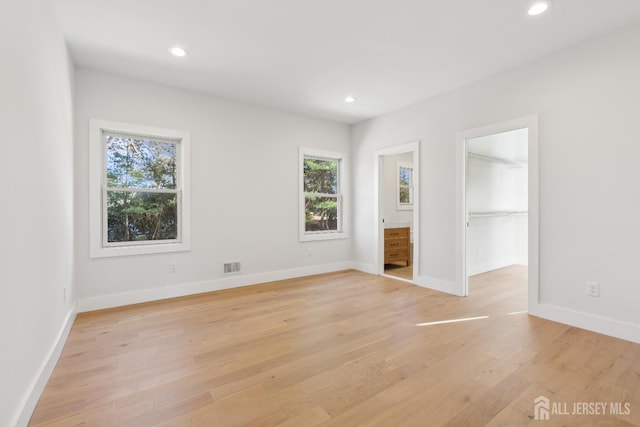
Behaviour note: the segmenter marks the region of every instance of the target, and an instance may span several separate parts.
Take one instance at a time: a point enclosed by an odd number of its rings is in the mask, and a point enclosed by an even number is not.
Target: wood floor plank
[[[470,296],[461,298],[432,291],[392,279],[347,271],[80,314],[73,326],[60,359],[30,421],[31,426],[363,426],[520,426],[535,425],[533,400],[542,394],[555,402],[619,402],[631,404],[631,414],[605,415],[557,414],[546,425],[640,425],[640,345],[528,316],[527,312],[526,267],[512,266],[470,278]]]

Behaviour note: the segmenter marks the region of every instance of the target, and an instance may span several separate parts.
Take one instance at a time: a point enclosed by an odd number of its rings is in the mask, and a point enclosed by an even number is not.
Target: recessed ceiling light
[[[170,53],[175,56],[179,57],[183,57],[186,55],[186,51],[182,48],[178,46],[174,46],[169,49]]]
[[[356,98],[352,96],[348,96],[343,100],[347,103],[353,103],[356,99]]]
[[[548,1],[541,1],[533,3],[528,11],[528,14],[532,16],[538,15],[544,12],[548,9],[550,5]]]

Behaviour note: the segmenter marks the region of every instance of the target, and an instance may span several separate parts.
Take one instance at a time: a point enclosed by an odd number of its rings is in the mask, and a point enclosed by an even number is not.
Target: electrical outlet
[[[586,291],[588,296],[595,297],[599,297],[599,282],[589,281],[587,282],[586,283]]]
[[[312,248],[307,248],[307,255],[309,258],[312,257],[313,253],[312,252]]]
[[[169,273],[175,273],[177,270],[177,266],[176,262],[169,262]]]
[[[66,302],[67,297],[66,296],[66,289],[67,291],[66,287],[63,287],[63,302]]]

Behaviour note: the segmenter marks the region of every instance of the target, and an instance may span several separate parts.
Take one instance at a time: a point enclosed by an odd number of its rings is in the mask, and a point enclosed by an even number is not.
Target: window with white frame
[[[397,210],[413,210],[413,165],[409,163],[398,162],[397,167],[397,175],[398,179],[397,192]]]
[[[190,245],[189,202],[189,136],[187,132],[96,120],[90,120],[90,220],[91,228],[90,256],[97,257],[145,254],[188,250]]]
[[[345,180],[345,156],[339,153],[300,148],[300,241],[333,239],[346,237],[345,204],[344,196]]]

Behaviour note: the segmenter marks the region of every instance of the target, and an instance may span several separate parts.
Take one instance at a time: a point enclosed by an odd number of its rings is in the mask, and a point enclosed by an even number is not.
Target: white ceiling
[[[117,73],[289,111],[352,124],[406,106],[439,93],[465,85],[568,46],[640,20],[640,0],[557,0],[545,14],[535,17],[526,15],[530,0],[225,0],[53,0],[74,60],[78,65]],[[177,43],[189,52],[184,59],[168,55],[168,47]],[[357,97],[356,103],[346,104],[342,99],[351,94]]]

